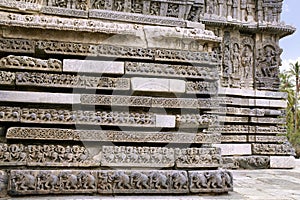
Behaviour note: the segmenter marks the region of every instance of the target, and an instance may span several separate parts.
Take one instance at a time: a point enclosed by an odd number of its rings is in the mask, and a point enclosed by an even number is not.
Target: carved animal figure
[[[167,189],[168,187],[168,181],[167,177],[163,174],[158,172],[153,172],[150,174],[151,180],[152,178],[152,183],[154,183],[154,187],[157,189]]]
[[[96,186],[96,181],[94,176],[88,173],[82,172],[80,172],[77,176],[77,177],[79,181],[79,185],[83,186],[82,187],[82,188],[87,189],[94,189]]]
[[[206,173],[205,174],[205,175],[208,180],[208,185],[213,188],[223,188],[223,183],[222,176],[221,172],[212,173],[208,172]]]
[[[131,176],[132,180],[135,182],[136,182],[136,186],[138,189],[142,189],[143,188],[148,189],[149,187],[148,183],[149,179],[147,175],[137,172],[133,172]]]
[[[35,188],[36,181],[34,176],[33,175],[20,172],[17,172],[12,178],[14,182],[17,187],[18,190],[34,190]]]
[[[77,189],[78,187],[78,180],[76,175],[72,174],[69,172],[61,172],[59,175],[61,186],[65,187],[67,189]]]
[[[175,172],[177,173],[174,173],[172,177],[173,179],[173,185],[175,189],[178,189],[187,188],[187,184],[188,180],[186,176],[183,174],[179,172]]]
[[[57,188],[59,185],[59,178],[55,175],[50,172],[42,172],[38,175],[37,179],[38,177],[39,186],[40,184],[40,189],[49,189],[53,190]]]
[[[121,171],[117,171],[117,173],[116,171],[113,177],[117,187],[117,189],[125,189],[125,188],[129,189],[131,188],[130,184],[130,180],[129,176],[125,174],[125,173]]]
[[[205,175],[201,173],[194,173],[190,176],[192,177],[191,183],[192,181],[192,186],[190,187],[196,186],[196,188],[208,188],[208,181]]]

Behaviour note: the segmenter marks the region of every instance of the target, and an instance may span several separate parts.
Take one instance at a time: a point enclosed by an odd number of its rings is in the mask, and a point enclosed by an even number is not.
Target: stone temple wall
[[[285,118],[286,94],[278,92],[279,83],[278,74],[281,50],[278,44],[279,39],[294,32],[294,28],[280,22],[282,1],[276,0],[252,1],[154,0],[0,0],[0,57],[0,167],[0,192],[2,196],[72,194],[96,194],[100,195],[123,194],[184,194],[225,193],[233,190],[233,178],[230,172],[219,168],[293,168],[293,149],[286,140]]]

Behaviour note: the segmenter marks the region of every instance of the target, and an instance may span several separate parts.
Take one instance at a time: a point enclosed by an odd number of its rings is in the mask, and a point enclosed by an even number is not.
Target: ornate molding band
[[[35,42],[30,40],[18,39],[10,39],[0,38],[0,52],[4,52],[23,53],[34,53],[35,51]]]
[[[207,193],[207,192],[222,193],[232,191],[233,181],[232,174],[227,171],[216,170],[204,171],[193,171],[189,172],[177,170],[172,171],[168,170],[79,170],[11,170],[9,177],[8,191],[12,195],[54,194],[91,194],[95,193],[104,194],[130,194],[134,193],[145,194],[155,194],[157,193],[168,194]]]
[[[148,143],[182,143],[183,141],[186,143],[208,144],[213,143],[220,143],[220,134],[187,133],[179,132],[145,132],[123,131],[116,131],[94,130],[78,130],[66,129],[44,128],[35,128],[17,127],[13,127],[8,129],[6,136],[7,139],[37,140],[54,140],[77,141],[96,141],[119,142],[125,142]]]
[[[224,157],[222,158],[223,162],[223,166],[224,168],[235,169],[266,169],[270,167],[270,157],[268,156],[239,156],[237,157]]]
[[[222,133],[226,133],[245,134],[268,134],[286,134],[287,132],[286,127],[282,126],[258,126],[240,125],[222,125],[224,126],[216,127],[210,127],[208,128],[208,132],[215,133],[215,132]]]
[[[290,143],[280,144],[265,144],[253,143],[252,146],[252,151],[254,155],[290,155],[294,156],[295,155],[295,151],[291,145]]]

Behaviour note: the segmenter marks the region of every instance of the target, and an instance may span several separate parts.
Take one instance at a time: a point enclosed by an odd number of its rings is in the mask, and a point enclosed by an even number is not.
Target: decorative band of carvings
[[[290,143],[278,144],[265,144],[253,143],[252,146],[252,153],[258,155],[295,155],[295,151],[291,144]]]
[[[61,72],[62,70],[62,63],[61,61],[56,59],[51,59],[45,60],[24,56],[19,56],[9,55],[9,56],[1,58],[0,61],[0,68],[11,69],[24,69],[29,70],[46,71],[50,71]]]
[[[99,166],[108,167],[116,167],[155,168],[171,168],[176,164],[176,168],[217,168],[221,166],[221,153],[219,148],[191,148],[177,149],[162,147],[144,147],[122,146],[103,146],[97,155],[93,154],[93,155],[83,146],[75,145],[71,146],[63,145],[55,145],[51,144],[47,145],[33,145],[13,144],[0,143],[0,166],[12,166],[16,165],[31,166],[46,166],[69,167],[95,167]]]
[[[219,78],[217,68],[213,67],[204,67],[194,66],[182,65],[160,64],[149,63],[131,62],[125,62],[125,73],[129,75],[137,75],[158,76],[166,76],[171,77],[190,78],[197,79],[214,80],[218,80]]]
[[[248,135],[222,135],[221,139],[222,143],[236,142],[243,143],[249,142],[252,143],[282,143],[287,142],[287,137],[285,136],[266,136]]]
[[[12,166],[16,165],[33,166],[50,166],[73,167],[83,167],[100,166],[100,162],[93,159],[89,152],[85,147],[76,145],[72,146],[60,145],[30,145],[26,146],[22,144],[12,144],[0,143],[0,154],[1,152],[0,161],[0,166]]]
[[[217,99],[210,98],[206,99],[188,98],[158,98],[152,97],[130,96],[122,96],[104,95],[100,95],[83,94],[81,97],[81,104],[95,105],[118,106],[133,106],[152,107],[175,108],[203,108],[207,109],[216,108],[219,106]]]
[[[8,8],[11,9],[15,9],[19,11],[21,10],[24,11],[24,10],[31,11],[39,11],[41,9],[41,5],[37,4],[37,1],[33,0],[24,0],[20,1],[14,0],[0,0],[0,7]]]
[[[18,85],[34,86],[51,87],[74,88],[98,89],[111,90],[130,90],[130,79],[124,78],[97,77],[82,76],[78,75],[62,74],[35,73],[35,72],[30,73],[28,72],[19,72],[15,75],[17,76],[16,83]]]
[[[264,117],[264,118],[255,117],[251,117],[250,122],[253,123],[269,124],[282,124],[282,125],[286,124],[286,119],[284,118],[268,118]]]
[[[176,170],[89,170],[11,170],[8,182],[8,190],[11,195],[23,195],[46,194],[91,194],[95,193],[104,194],[155,194],[160,193],[167,194],[208,193],[206,192],[221,193],[233,191],[233,178],[231,172],[223,170],[195,171],[188,172]]]
[[[186,93],[193,94],[207,94],[216,95],[218,91],[218,82],[210,82],[197,81],[193,82],[187,82],[186,85]]]
[[[188,114],[184,115],[178,115],[176,116],[177,126],[181,128],[204,127],[215,126],[219,124],[219,117],[215,115],[207,115],[191,114]]]
[[[269,115],[276,116],[285,116],[286,113],[285,110],[278,110],[262,109],[254,108],[256,109],[245,108],[227,107],[222,107],[215,110],[210,111],[206,111],[206,113],[217,114],[228,114],[232,115],[251,116],[271,116]]]
[[[16,39],[10,39],[0,38],[0,52],[4,52],[23,53],[34,53],[35,51],[35,42],[31,41],[32,40]]]
[[[184,20],[180,19],[154,16],[129,13],[128,14],[120,12],[116,12],[101,10],[90,10],[89,13],[89,17],[92,18],[100,19],[117,20],[129,22],[133,22],[145,24],[155,24],[171,26],[185,27],[186,26],[186,22]]]
[[[66,129],[44,128],[33,128],[17,127],[13,127],[8,129],[6,136],[7,139],[14,139],[37,140],[53,140],[76,141],[86,141],[121,142],[151,143],[195,143],[200,144],[221,143],[220,136],[222,135],[218,134],[189,133],[177,132],[136,132],[130,131],[94,130],[76,130]]]
[[[261,99],[249,99],[245,98],[243,99],[239,98],[225,97],[219,97],[219,101],[221,105],[225,104],[230,105],[244,106],[251,107],[255,106],[256,107],[262,107],[266,108],[270,107],[279,108],[286,108],[287,104],[285,100],[279,100]]]
[[[64,42],[46,41],[37,41],[37,48],[49,54],[63,54],[85,56],[103,56],[123,58],[127,58],[149,60],[165,61],[180,62],[185,62],[206,64],[218,64],[219,61],[216,56],[213,52],[209,53],[205,52],[196,52],[180,50],[165,49],[149,48],[133,47],[127,46],[117,46],[102,44],[96,45],[81,43]]]
[[[0,71],[0,85],[14,85],[15,83],[15,78],[16,80],[15,73],[3,71]]]
[[[63,16],[70,16],[75,17],[88,18],[88,11],[77,9],[69,8],[55,7],[47,6],[43,6],[41,9],[41,13],[48,14]]]
[[[222,167],[224,168],[235,169],[266,169],[270,167],[270,157],[268,156],[239,156],[235,157],[222,157],[223,163]]]
[[[286,134],[287,132],[287,131],[286,127],[282,126],[257,126],[239,125],[222,125],[224,126],[216,127],[210,127],[208,128],[208,132],[216,133],[215,132],[221,133],[225,133],[246,134],[258,134],[256,133],[263,134]]]
[[[1,20],[0,25],[6,25],[22,27],[31,28],[39,28],[61,30],[83,31],[86,32],[97,32],[113,34],[131,34],[129,35],[135,34],[134,25],[128,24],[124,24],[108,22],[102,22],[98,20],[86,19],[74,19],[58,17],[49,16],[49,15],[44,16],[38,15],[26,15],[16,14],[4,12],[0,12],[1,14]]]

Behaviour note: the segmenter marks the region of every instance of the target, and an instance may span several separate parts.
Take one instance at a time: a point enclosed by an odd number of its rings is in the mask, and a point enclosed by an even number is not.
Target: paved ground
[[[47,197],[43,198],[39,197],[34,198],[30,197],[26,198],[16,198],[19,200],[32,199],[67,200],[124,200],[170,200],[233,200],[237,199],[241,200],[245,199],[268,200],[300,200],[300,160],[297,160],[297,167],[292,170],[239,170],[233,171],[234,179],[234,191],[226,195],[214,196],[145,196],[119,196],[111,197],[89,196],[79,196],[59,197]]]

